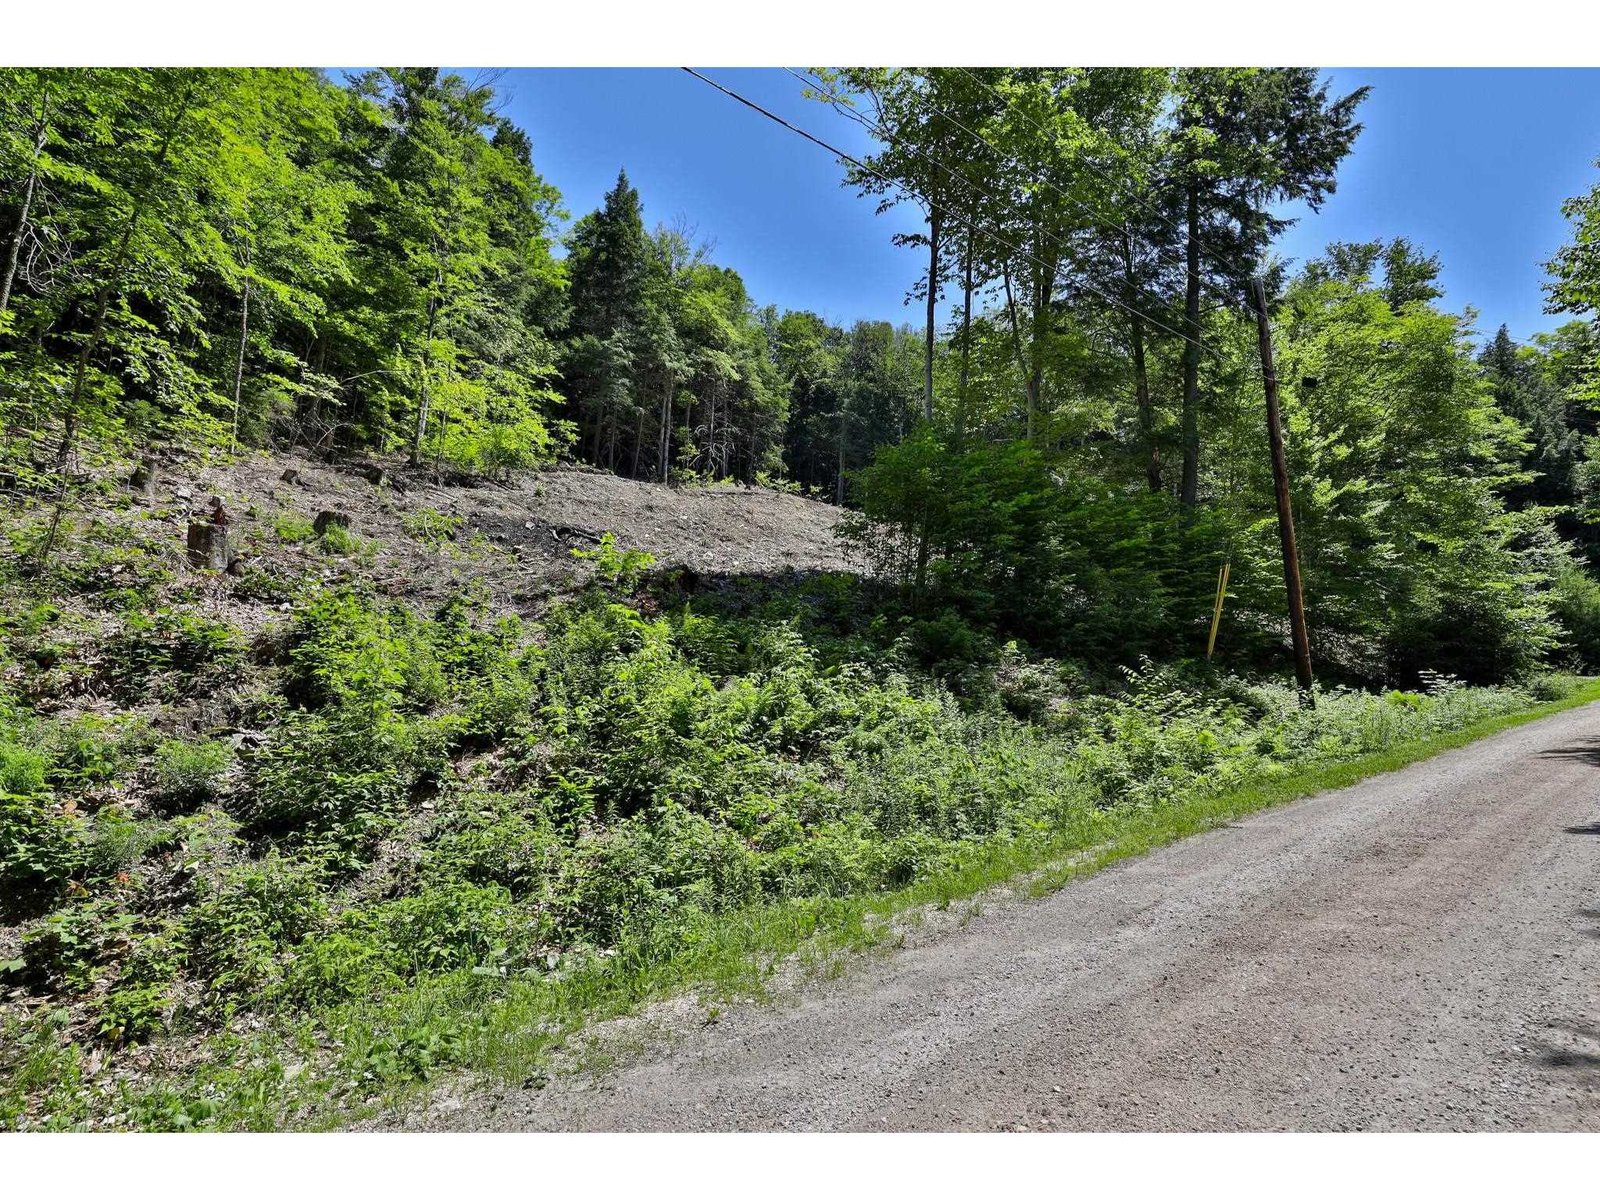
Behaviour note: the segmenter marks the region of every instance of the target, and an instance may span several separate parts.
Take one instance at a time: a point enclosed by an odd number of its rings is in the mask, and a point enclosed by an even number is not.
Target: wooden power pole
[[[1304,703],[1314,705],[1312,665],[1289,488],[1289,480],[1283,439],[1265,286],[1261,277],[1251,280],[1251,294],[1256,316],[1266,404],[1266,420],[1269,437],[1279,530],[1297,679]]]

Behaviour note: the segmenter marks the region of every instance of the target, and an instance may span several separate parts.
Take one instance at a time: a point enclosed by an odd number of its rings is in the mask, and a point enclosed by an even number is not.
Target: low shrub
[[[227,744],[211,741],[191,741],[174,739],[163,743],[156,750],[153,766],[153,781],[156,794],[165,806],[176,809],[190,808],[217,799],[223,792],[225,775],[233,761],[233,753]]]
[[[0,792],[0,913],[16,916],[39,912],[59,898],[70,879],[84,867],[85,849],[81,834],[82,818],[56,803],[52,797],[35,789],[20,794],[9,791]],[[20,766],[14,757],[11,770],[13,781],[32,785],[40,776],[37,761],[29,760]]]
[[[328,918],[327,900],[317,864],[270,855],[261,860],[226,868],[182,921],[181,937],[187,951],[188,966],[220,994],[259,994],[280,981],[285,953],[325,926]]]

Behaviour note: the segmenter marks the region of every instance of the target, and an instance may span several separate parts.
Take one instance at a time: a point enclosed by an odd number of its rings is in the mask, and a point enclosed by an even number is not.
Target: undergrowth
[[[307,581],[278,625],[246,639],[159,562],[116,549],[141,604],[85,586],[92,537],[57,575],[12,582],[0,710],[0,1021],[0,1123],[13,1128],[269,1128],[336,1123],[455,1067],[536,1081],[550,1050],[582,1023],[688,984],[747,988],[794,948],[866,943],[896,907],[951,899],[1040,865],[1131,851],[1347,765],[1395,755],[1578,692],[1571,678],[1472,689],[1438,677],[1422,692],[1325,691],[1311,710],[1287,686],[1181,666],[1086,667],[994,643],[950,615],[886,621],[848,577],[819,576],[739,606],[692,596],[608,539],[591,552],[599,583],[532,623],[495,615],[488,595],[469,590],[423,614],[341,582]]]

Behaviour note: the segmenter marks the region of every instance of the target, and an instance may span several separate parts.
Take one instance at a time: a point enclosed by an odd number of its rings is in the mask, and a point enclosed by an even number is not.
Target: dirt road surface
[[[1524,725],[1389,775],[1261,813],[1106,870],[1041,900],[991,906],[970,922],[884,958],[866,958],[834,982],[809,985],[787,1004],[738,1006],[715,1023],[658,1043],[611,1072],[455,1098],[411,1118],[412,1127],[579,1129],[1096,1129],[1600,1129],[1600,704]]]

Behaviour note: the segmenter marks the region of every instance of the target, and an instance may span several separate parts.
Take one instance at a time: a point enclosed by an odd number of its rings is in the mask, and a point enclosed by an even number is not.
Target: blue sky
[[[757,303],[811,309],[839,322],[865,317],[915,321],[918,313],[901,302],[921,267],[921,254],[889,244],[912,214],[874,215],[875,202],[839,185],[840,170],[830,155],[676,69],[510,69],[500,82],[509,95],[507,114],[531,134],[538,171],[560,188],[573,217],[594,208],[623,166],[640,191],[649,223],[682,215],[715,243],[715,259],[740,271]],[[1600,149],[1600,70],[1340,69],[1328,72],[1339,93],[1367,83],[1374,88],[1360,115],[1366,129],[1340,171],[1338,190],[1319,213],[1306,217],[1280,241],[1280,254],[1301,261],[1330,241],[1402,236],[1441,256],[1448,305],[1476,307],[1485,333],[1505,322],[1519,338],[1559,322],[1542,313],[1542,264],[1566,238],[1560,203],[1594,184]],[[800,94],[800,81],[778,69],[707,69],[706,73],[851,153],[869,148],[865,129]]]

